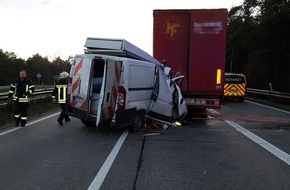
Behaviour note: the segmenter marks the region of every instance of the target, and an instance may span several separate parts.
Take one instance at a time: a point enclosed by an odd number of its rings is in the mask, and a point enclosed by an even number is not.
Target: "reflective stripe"
[[[225,84],[224,89],[224,95],[227,96],[245,96],[246,86],[246,84],[244,83],[240,84]]]
[[[58,89],[58,103],[66,103],[66,93],[67,85],[56,85],[56,86]]]
[[[64,84],[63,85],[59,84],[55,86],[58,88],[66,88],[68,86]]]
[[[17,88],[21,82],[20,80],[15,81],[15,83],[12,83],[9,92],[9,97],[13,97],[11,98],[15,101],[24,102],[29,102],[30,100],[29,95],[31,95],[34,91],[34,85],[28,85],[31,83],[27,80],[29,79],[25,79],[24,83],[25,85],[25,89],[19,89]],[[28,95],[23,94],[23,93],[27,93]]]
[[[32,85],[30,86],[29,87],[30,96],[33,92],[35,87],[33,86],[35,85]]]
[[[30,100],[30,98],[19,98],[19,102],[29,102]]]
[[[26,95],[25,98],[19,98],[19,100],[17,101],[22,102],[30,102],[30,97],[29,99],[28,95]],[[26,87],[26,91],[27,93],[29,87],[27,84]],[[14,101],[18,100],[17,99],[17,97],[14,97]]]
[[[221,69],[217,69],[217,73],[216,84],[221,84]]]
[[[21,120],[27,120],[27,117],[21,117]]]

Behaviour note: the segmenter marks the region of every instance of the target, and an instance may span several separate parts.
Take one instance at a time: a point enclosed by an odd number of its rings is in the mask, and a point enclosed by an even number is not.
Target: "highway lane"
[[[0,189],[6,190],[45,189],[86,189],[94,178],[99,168],[100,168],[119,137],[121,132],[116,130],[97,130],[93,128],[82,127],[81,121],[74,119],[60,127],[56,121],[57,116],[44,120],[4,135],[0,136],[0,150],[1,154],[0,159]]]
[[[290,131],[290,112],[274,109],[267,106],[259,105],[255,103],[250,102],[246,102],[243,104],[237,104],[234,102],[229,102],[224,108],[221,112],[223,116],[220,117],[226,120],[231,120],[249,130],[266,141],[284,151],[288,154],[290,154],[290,137],[289,139]],[[239,110],[237,114],[231,111],[233,110]],[[290,160],[288,161],[289,165],[290,165]]]
[[[234,103],[227,104],[220,110],[221,114],[214,114],[208,113],[207,117],[194,117],[187,121],[187,125],[180,127],[171,127],[170,129],[163,131],[161,135],[144,137],[139,157],[140,164],[136,166],[136,172],[134,180],[130,174],[125,174],[121,171],[126,171],[128,166],[128,154],[124,153],[116,160],[116,164],[110,172],[101,189],[113,189],[119,185],[123,189],[230,189],[290,189],[290,184],[289,180],[290,174],[290,167],[282,161],[246,137],[226,123],[224,119],[229,119],[229,116],[223,116],[223,112],[234,113],[241,118],[248,116],[243,114],[243,109],[250,107],[249,109],[256,110],[257,114],[266,112],[261,107],[247,103],[243,104],[232,102]],[[129,149],[136,140],[130,136],[122,150]],[[289,136],[288,131],[280,133],[282,135]],[[281,115],[274,110],[268,110],[274,114]],[[288,141],[285,141],[285,145],[290,151]],[[257,126],[260,122],[262,128],[264,123],[257,120]],[[128,171],[135,170],[132,165]],[[287,115],[282,114],[281,118],[287,117]],[[132,143],[128,144],[131,139]],[[248,113],[252,112],[248,109]]]
[[[180,127],[170,127],[165,130],[161,128],[154,129],[148,133],[144,131],[137,133],[129,133],[112,163],[107,173],[103,173],[104,179],[100,185],[100,189],[188,189],[290,189],[290,166],[224,121],[231,121],[257,135],[290,155],[289,114],[270,109],[246,102],[242,103],[234,102],[227,102],[218,113],[209,112],[205,115],[193,115]],[[79,120],[75,119],[61,127],[57,125],[55,116],[30,125],[26,128],[17,130],[0,136],[0,189],[88,189],[92,183],[120,138],[124,134],[122,130],[96,129],[83,126]]]

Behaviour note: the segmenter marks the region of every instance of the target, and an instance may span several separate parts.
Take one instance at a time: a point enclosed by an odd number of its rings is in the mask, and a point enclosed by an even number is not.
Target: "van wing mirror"
[[[169,78],[170,76],[170,74],[171,68],[166,66],[165,68],[164,66],[164,72]]]

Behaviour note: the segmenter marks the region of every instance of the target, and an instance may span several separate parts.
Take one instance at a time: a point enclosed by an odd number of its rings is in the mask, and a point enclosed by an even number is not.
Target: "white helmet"
[[[70,75],[66,72],[64,71],[59,74],[59,79],[63,79],[68,77]]]

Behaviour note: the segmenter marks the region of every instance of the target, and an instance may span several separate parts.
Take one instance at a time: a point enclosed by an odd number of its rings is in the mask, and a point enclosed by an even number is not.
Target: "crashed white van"
[[[120,128],[127,127],[132,131],[139,131],[144,125],[146,117],[165,122],[173,122],[181,119],[186,115],[187,111],[186,104],[176,83],[165,74],[163,67],[158,61],[148,54],[127,41],[119,39],[87,38],[86,45],[85,54],[76,55],[72,64],[70,72],[70,77],[68,89],[68,96],[70,99],[68,115],[80,118],[85,125],[107,125]]]

